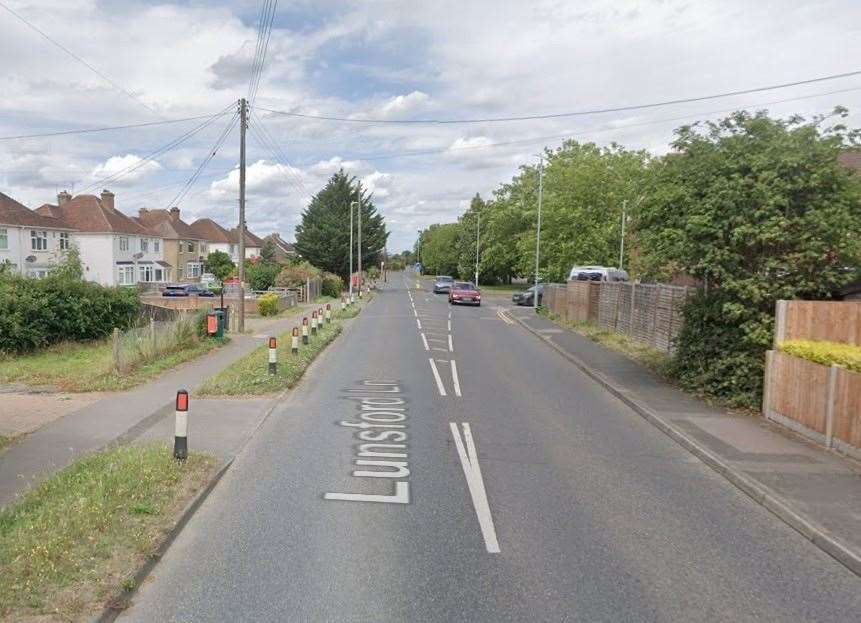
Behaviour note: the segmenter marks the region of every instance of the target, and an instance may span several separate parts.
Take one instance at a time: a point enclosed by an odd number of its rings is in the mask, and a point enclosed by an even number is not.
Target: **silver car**
[[[449,276],[436,276],[434,283],[433,290],[434,293],[449,293],[454,282],[453,277]]]

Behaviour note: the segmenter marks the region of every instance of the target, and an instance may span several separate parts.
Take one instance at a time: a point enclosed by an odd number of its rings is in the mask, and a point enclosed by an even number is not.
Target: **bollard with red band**
[[[277,374],[277,341],[275,337],[270,337],[268,342],[269,350],[269,364],[268,366],[269,374]]]
[[[176,395],[176,403],[175,408],[176,412],[175,421],[175,432],[174,459],[183,460],[187,459],[188,447],[187,441],[188,423],[189,398],[187,390],[179,390]]]
[[[325,319],[327,324],[331,323],[331,305],[327,303],[326,306],[325,315]]]
[[[317,332],[317,320],[318,322],[317,313],[315,309],[313,312],[312,310],[311,321],[311,336],[315,336]]]
[[[297,355],[299,351],[299,327],[294,327],[292,331],[291,348],[291,352],[293,355]]]
[[[302,326],[302,340],[303,344],[308,344],[309,340],[308,335],[309,326],[309,322],[307,317],[303,317]]]

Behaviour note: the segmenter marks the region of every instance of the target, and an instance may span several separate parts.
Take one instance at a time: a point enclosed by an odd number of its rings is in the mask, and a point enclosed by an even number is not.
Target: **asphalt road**
[[[416,289],[413,279],[396,275],[294,392],[268,419],[170,549],[121,621],[860,621],[861,580],[768,513],[588,379],[540,341],[512,323],[494,305],[449,309],[444,297]]]

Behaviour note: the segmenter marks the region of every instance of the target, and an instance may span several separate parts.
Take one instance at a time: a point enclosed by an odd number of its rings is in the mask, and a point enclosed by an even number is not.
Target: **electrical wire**
[[[52,44],[77,61],[82,64],[109,84],[115,89],[128,97],[158,116],[160,116],[159,112],[148,105],[131,92],[113,80],[98,69],[57,41],[3,2],[0,0],[0,6],[17,19],[36,32]]]
[[[256,98],[263,72],[277,6],[277,0],[268,0],[261,9],[260,17],[258,23],[258,36],[254,59],[252,66],[252,70],[249,82],[248,95],[248,102],[253,105]]]
[[[301,188],[301,190],[310,200],[311,196],[300,175],[294,172],[299,169],[292,164],[284,152],[279,146],[277,141],[258,117],[252,113],[253,118],[257,121],[257,126],[265,139],[267,139],[270,147],[275,153],[278,158],[282,163],[286,163],[287,170],[294,176]]]
[[[318,120],[363,123],[394,124],[465,124],[507,122],[554,119],[605,113],[633,111],[703,101],[810,84],[861,75],[860,70],[780,84],[739,90],[715,94],[633,105],[626,105],[571,112],[488,118],[464,119],[376,119],[314,115],[269,109],[257,106],[258,110],[286,116]]]
[[[270,152],[277,170],[284,176],[290,186],[302,195],[306,196],[309,200],[312,198],[300,177],[293,171],[293,167],[289,163],[285,165],[283,160],[276,145],[275,145],[252,125],[250,127],[252,133],[260,144]]]
[[[131,129],[184,122],[209,118],[211,114],[167,120],[114,126],[110,126],[72,130],[64,130],[23,135],[7,136],[0,137],[0,141],[50,137],[69,135],[95,133],[118,130]],[[218,114],[228,114],[226,112]]]

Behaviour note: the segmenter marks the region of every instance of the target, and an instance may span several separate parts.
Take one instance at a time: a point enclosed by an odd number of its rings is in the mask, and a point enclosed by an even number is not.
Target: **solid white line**
[[[455,360],[451,360],[451,366],[455,395],[459,397],[462,397],[461,390],[457,370],[456,364]]]
[[[452,336],[450,333],[448,336],[448,344],[449,352],[453,352],[453,347]]]
[[[428,351],[429,349],[429,347],[427,339],[424,333],[421,333],[421,336],[425,350]]]
[[[448,320],[448,324],[447,326],[449,333],[451,330],[451,320]]]
[[[417,311],[415,307],[413,307],[413,311],[416,318],[418,318],[418,316]]]
[[[456,424],[452,422],[450,426],[454,438],[457,451],[467,483],[485,543],[486,549],[489,553],[500,553],[500,549],[479,465],[474,443],[468,423],[463,424],[466,443],[466,450]]]
[[[417,326],[420,331],[422,328],[421,322],[420,321],[418,317],[416,319]]]
[[[432,357],[429,361],[432,370],[437,386],[440,396],[446,396],[447,394],[435,363]]]

